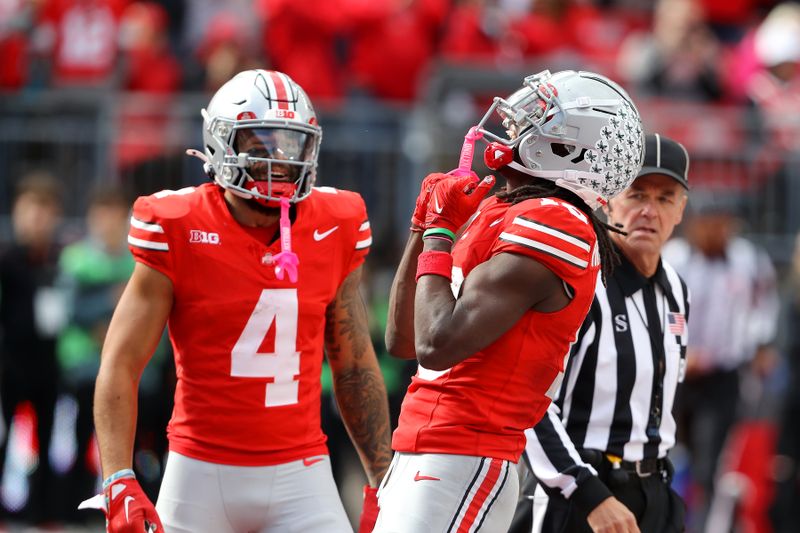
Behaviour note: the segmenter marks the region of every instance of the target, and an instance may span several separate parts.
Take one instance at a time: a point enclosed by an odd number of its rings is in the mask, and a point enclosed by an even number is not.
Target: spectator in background
[[[176,138],[173,108],[178,91],[181,87],[182,67],[169,46],[168,33],[168,14],[162,6],[153,2],[134,2],[127,7],[122,18],[120,28],[120,50],[123,61],[120,73],[120,88],[133,94],[126,94],[117,101],[116,155],[118,168],[127,187],[136,192],[147,193],[164,186],[180,186],[182,151],[175,146],[173,139]],[[169,176],[171,181],[165,182],[162,176]]]
[[[766,253],[747,240],[736,235],[741,221],[737,215],[737,198],[717,191],[693,194],[684,238],[675,239],[666,245],[663,255],[685,280],[692,295],[692,333],[689,338],[685,384],[677,403],[678,437],[689,447],[693,476],[699,495],[687,502],[695,516],[689,521],[702,528],[713,493],[717,464],[729,433],[736,421],[740,400],[740,373],[750,371],[764,377],[775,364],[774,338],[776,333],[779,305],[774,268]]]
[[[451,62],[492,63],[500,56],[502,48],[501,44],[507,25],[506,17],[493,3],[486,0],[455,0],[454,5],[442,29],[442,38],[440,48],[440,53],[443,58]]]
[[[75,398],[78,408],[76,424],[77,458],[69,473],[69,488],[61,497],[72,500],[64,508],[74,512],[85,494],[90,492],[95,488],[97,474],[87,467],[86,460],[93,433],[92,404],[94,385],[100,362],[100,349],[114,309],[134,266],[134,260],[126,245],[130,202],[119,190],[110,188],[96,189],[91,196],[86,217],[87,237],[66,247],[59,258],[60,276],[59,282],[65,289],[67,300],[68,323],[58,339],[57,351],[62,383],[66,392]]]
[[[167,31],[167,14],[163,7],[153,2],[137,2],[129,5],[123,16],[120,31],[120,47],[124,64],[121,75],[120,88],[152,98],[143,99],[123,99],[118,136],[117,156],[119,165],[124,168],[161,155],[164,150],[167,120],[162,109],[168,108],[169,100],[181,87],[181,66],[169,47]]]
[[[705,14],[705,18],[709,26],[723,43],[733,43],[740,40],[748,23],[758,16],[758,7],[773,3],[769,0],[698,0]]]
[[[55,287],[59,249],[56,234],[61,215],[61,191],[55,178],[49,173],[37,172],[24,176],[18,183],[12,213],[14,240],[0,252],[0,324],[2,331],[0,346],[0,399],[5,427],[9,428],[17,410],[24,402],[30,402],[36,414],[36,434],[38,441],[38,460],[29,479],[30,491],[25,509],[18,515],[35,523],[42,523],[54,518],[50,513],[53,508],[53,473],[48,460],[57,390],[58,371],[55,354],[55,340],[64,322],[63,298]],[[9,444],[7,432],[0,448],[0,480],[6,461]]]
[[[511,64],[548,56],[548,62],[584,68],[589,64],[596,64],[603,73],[612,70],[622,36],[632,27],[639,25],[637,12],[596,8],[593,2],[586,0],[507,0],[496,2],[481,0],[466,0],[458,3],[445,26],[441,54],[450,61],[480,61],[493,62],[506,69]]]
[[[636,32],[627,37],[620,51],[618,68],[624,79],[638,92],[654,96],[703,101],[716,101],[722,94],[718,70],[720,50],[718,41],[704,21],[702,9],[697,0],[659,0],[654,10],[652,32]]]
[[[40,27],[37,31],[37,42],[50,63],[50,84],[57,87],[107,87],[116,85],[118,50],[118,33],[120,17],[128,0],[45,0]]]
[[[157,2],[134,2],[127,7],[121,20],[119,39],[120,49],[125,63],[122,75],[121,88],[130,91],[158,94],[171,94],[180,89],[182,76],[180,63],[169,47],[168,32],[169,19],[166,10]]]
[[[777,149],[783,152],[792,151],[800,151],[800,96],[800,4],[786,2],[774,8],[755,32],[753,40],[753,49],[758,65],[754,72],[746,81],[745,85],[748,99],[753,103],[767,133],[762,141],[773,155]]]
[[[800,331],[797,326],[800,322],[800,235],[797,236],[787,284],[785,319],[781,322],[785,329],[785,351],[788,369],[788,384],[782,406],[774,472],[777,483],[775,498],[770,515],[775,533],[792,533],[800,522],[800,508],[797,504],[800,500],[800,427],[797,423],[800,418]]]
[[[344,52],[341,38],[348,23],[347,0],[331,0],[323,2],[310,2],[291,0],[257,0],[254,4],[260,15],[264,28],[262,46],[268,65],[287,74],[305,89],[311,99],[320,102],[341,102],[345,89]],[[367,7],[371,2],[363,2]]]
[[[758,27],[740,46],[734,65],[741,65],[737,70],[742,73],[740,80],[744,99],[751,107],[751,113],[745,115],[750,127],[750,145],[755,150],[750,154],[757,162],[752,166],[758,173],[757,177],[769,182],[778,206],[783,207],[783,199],[788,198],[792,187],[797,158],[800,154],[800,4],[785,2],[775,7]],[[788,216],[789,204],[784,208],[775,209],[774,200],[768,199],[756,210],[767,223],[774,223]],[[732,79],[728,86],[735,87],[736,81]]]
[[[205,92],[213,93],[227,81],[240,71],[262,67],[260,55],[253,52],[257,45],[246,30],[246,24],[233,13],[221,12],[214,16],[209,23],[204,37],[196,51],[201,67],[201,79],[196,85]]]
[[[447,14],[450,0],[381,0],[363,3],[348,17],[353,26],[349,37],[351,41],[348,69],[351,75],[351,83],[368,94],[381,99],[411,103],[415,99],[430,62],[434,57],[439,29]]]
[[[14,90],[22,88],[28,80],[28,58],[29,38],[35,26],[37,15],[44,0],[8,0],[0,2],[0,55],[3,59],[0,63],[0,90]]]
[[[181,51],[188,54],[202,47],[202,43],[206,40],[215,20],[221,16],[225,16],[239,21],[241,34],[247,40],[254,39],[258,34],[258,20],[253,16],[254,10],[254,0],[183,0],[187,4],[183,19],[183,29],[181,41],[185,49]],[[159,3],[173,4],[182,0],[160,0]]]
[[[601,40],[594,36],[593,43],[584,47],[583,39],[592,39],[587,30],[592,21],[599,19],[599,11],[588,2],[579,0],[538,0],[530,2],[528,12],[521,17],[516,17],[511,21],[510,29],[524,57],[528,58],[545,55],[568,55],[575,56],[599,46]]]

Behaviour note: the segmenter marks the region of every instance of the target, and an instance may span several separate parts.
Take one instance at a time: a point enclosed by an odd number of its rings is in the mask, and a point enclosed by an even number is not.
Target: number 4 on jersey
[[[247,323],[231,353],[231,375],[235,377],[255,377],[259,378],[272,377],[274,381],[266,384],[266,392],[265,407],[290,405],[298,403],[299,384],[298,380],[300,361],[299,353],[296,348],[298,313],[297,289],[264,289]],[[274,353],[259,353],[258,350],[274,321],[275,323],[275,334]]]

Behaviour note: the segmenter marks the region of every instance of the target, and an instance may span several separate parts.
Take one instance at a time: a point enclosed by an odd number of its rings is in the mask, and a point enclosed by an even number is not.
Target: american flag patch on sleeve
[[[685,318],[682,313],[672,312],[668,312],[667,317],[668,325],[670,333],[676,335],[683,335],[685,332]]]

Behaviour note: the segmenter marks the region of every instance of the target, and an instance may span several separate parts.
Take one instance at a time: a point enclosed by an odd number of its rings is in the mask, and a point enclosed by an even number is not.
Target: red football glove
[[[106,533],[164,533],[164,528],[153,505],[146,496],[138,482],[134,477],[124,477],[113,482],[105,489],[104,493],[82,503],[78,509],[95,508],[102,510],[106,516]]]
[[[425,220],[425,228],[444,228],[456,233],[476,211],[480,203],[494,186],[495,180],[494,176],[487,176],[480,182],[475,174],[457,178],[449,176],[447,180],[441,180],[436,183],[430,198]]]
[[[360,518],[358,533],[371,533],[375,525],[379,512],[379,507],[377,497],[377,488],[373,488],[368,485],[364,487],[363,493],[364,497],[362,510]]]
[[[148,533],[163,533],[164,529],[153,504],[149,500],[135,478],[123,478],[109,485],[104,491],[108,502],[107,533],[140,533],[144,531]]]
[[[416,201],[414,213],[411,218],[411,224],[425,229],[425,222],[428,205],[434,186],[443,179],[453,178],[449,175],[444,173],[432,173],[424,178],[421,185],[420,192]]]

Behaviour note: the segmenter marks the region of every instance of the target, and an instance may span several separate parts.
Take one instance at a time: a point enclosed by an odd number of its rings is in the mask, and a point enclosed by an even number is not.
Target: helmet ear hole
[[[484,151],[484,161],[487,167],[492,170],[498,170],[512,162],[514,158],[514,152],[512,148],[501,143],[497,142],[491,142]]]
[[[576,150],[576,146],[559,143],[553,143],[550,145],[552,151],[554,155],[561,157],[568,157]]]

